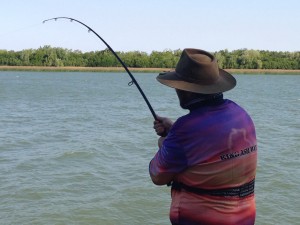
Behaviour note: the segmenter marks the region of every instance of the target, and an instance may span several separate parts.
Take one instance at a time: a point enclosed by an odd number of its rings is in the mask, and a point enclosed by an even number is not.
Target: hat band
[[[219,78],[219,76],[211,76],[207,79],[196,79],[190,76],[186,76],[182,75],[181,74],[176,72],[176,74],[175,74],[179,79],[187,82],[192,83],[203,85],[210,85],[215,83]]]

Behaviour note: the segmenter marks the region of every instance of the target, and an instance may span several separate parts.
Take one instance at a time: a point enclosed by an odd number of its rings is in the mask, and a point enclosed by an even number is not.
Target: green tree
[[[244,68],[253,69],[261,69],[258,67],[262,66],[261,60],[260,57],[260,52],[256,50],[246,50],[246,48],[238,58],[239,65],[241,69],[246,69]]]
[[[72,50],[60,48],[53,48],[48,45],[35,49],[27,49],[15,52],[15,51],[0,50],[0,65],[22,66],[74,66],[107,67],[116,66],[120,67],[121,65],[109,49],[101,51],[83,53],[78,50]],[[226,49],[214,53],[219,64],[219,68],[230,69],[234,69],[238,68],[245,69],[300,69],[300,52],[282,52],[259,50],[238,49],[230,52]],[[182,50],[178,49],[174,51],[168,49],[161,52],[157,51],[153,51],[149,54],[140,51],[120,52],[116,52],[128,67],[136,67],[143,68],[147,67],[158,68],[174,68],[176,65],[181,55]]]

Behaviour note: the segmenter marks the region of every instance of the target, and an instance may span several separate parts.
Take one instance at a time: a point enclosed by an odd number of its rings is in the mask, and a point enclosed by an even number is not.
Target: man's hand
[[[158,135],[163,137],[167,136],[168,133],[173,124],[173,123],[170,119],[165,117],[161,117],[157,116],[157,120],[154,121],[154,127],[153,127],[155,130],[157,134]]]

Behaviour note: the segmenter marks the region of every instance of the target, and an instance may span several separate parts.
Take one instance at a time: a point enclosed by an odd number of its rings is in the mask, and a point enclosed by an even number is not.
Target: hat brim
[[[179,77],[181,76],[176,73],[176,71],[172,71],[164,73],[159,74],[156,79],[161,83],[165,85],[173,88],[187,91],[197,93],[207,94],[211,94],[223,92],[230,90],[236,86],[236,79],[229,73],[224,70],[220,69],[219,70],[219,79],[212,84],[207,85],[203,85],[195,83],[191,83],[183,80]]]

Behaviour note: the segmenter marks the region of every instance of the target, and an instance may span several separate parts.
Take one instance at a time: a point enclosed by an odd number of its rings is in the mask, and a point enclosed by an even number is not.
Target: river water
[[[148,164],[156,151],[157,138],[152,127],[153,118],[136,87],[127,85],[130,80],[126,73],[11,72],[1,71],[0,79],[0,224],[7,225],[50,225],[54,224],[137,225],[146,224],[165,225],[170,224],[168,217],[170,201],[170,189],[165,186],[156,186],[151,182],[148,172]],[[238,82],[237,88],[225,93],[225,97],[235,101],[247,110],[255,122],[257,131],[259,157],[256,184],[257,215],[256,224],[261,225],[286,224],[300,224],[300,168],[299,164],[300,158],[300,75],[235,75]],[[175,119],[187,112],[179,109],[176,95],[173,89],[161,85],[155,79],[156,74],[134,73],[157,114]]]

